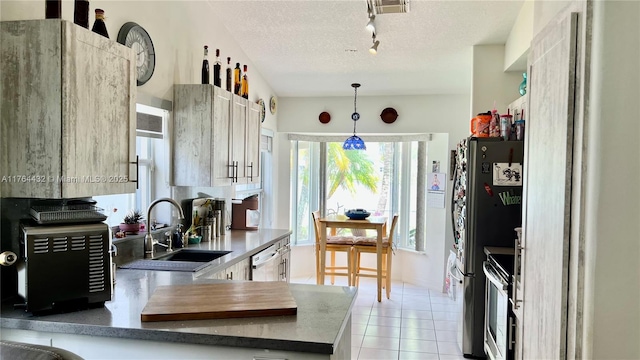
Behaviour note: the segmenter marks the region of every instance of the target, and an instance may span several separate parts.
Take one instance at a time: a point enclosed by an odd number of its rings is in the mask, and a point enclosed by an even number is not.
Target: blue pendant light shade
[[[351,117],[354,123],[353,135],[346,139],[343,145],[343,150],[366,150],[366,146],[364,142],[361,138],[356,135],[356,124],[357,120],[361,117],[357,111],[357,89],[361,85],[357,83],[354,83],[351,85],[354,89],[354,112]]]
[[[354,135],[345,140],[345,141],[343,145],[343,149],[346,150],[366,150],[366,147],[364,141],[359,137],[355,135]]]

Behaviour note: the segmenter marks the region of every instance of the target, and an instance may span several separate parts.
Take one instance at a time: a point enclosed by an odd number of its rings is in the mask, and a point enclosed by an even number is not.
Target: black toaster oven
[[[24,300],[27,312],[39,312],[49,310],[57,310],[66,311],[102,305],[112,297],[112,284],[110,242],[110,230],[106,223],[94,223],[92,224],[64,225],[22,225],[20,242],[21,250],[21,259],[16,263],[18,276],[18,293]]]

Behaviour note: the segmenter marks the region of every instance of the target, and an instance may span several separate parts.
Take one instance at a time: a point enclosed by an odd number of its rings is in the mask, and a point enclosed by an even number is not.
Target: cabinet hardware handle
[[[250,181],[253,181],[253,162],[251,162],[250,165],[246,166],[250,169],[250,177],[249,175]]]
[[[508,349],[511,350],[513,349],[513,346],[515,342],[513,333],[515,330],[516,325],[513,322],[513,318],[509,316],[508,340],[508,345],[509,343]]]
[[[234,178],[233,182],[238,182],[238,171],[239,163],[240,162],[236,161],[234,163]]]
[[[135,164],[136,166],[136,179],[134,180],[128,180],[131,182],[135,182],[136,184],[136,189],[139,189],[139,157],[137,154],[135,162],[129,162],[129,164]]]

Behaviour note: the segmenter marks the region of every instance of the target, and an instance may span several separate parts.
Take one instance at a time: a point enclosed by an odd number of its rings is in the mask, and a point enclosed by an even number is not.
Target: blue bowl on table
[[[365,210],[363,209],[352,209],[346,211],[345,214],[349,219],[354,220],[363,220],[370,216],[371,214]]]

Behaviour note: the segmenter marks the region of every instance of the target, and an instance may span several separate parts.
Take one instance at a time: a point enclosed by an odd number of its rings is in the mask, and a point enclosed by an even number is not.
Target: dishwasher
[[[279,241],[252,256],[251,259],[251,281],[280,281],[289,282],[289,269],[290,253],[289,238]]]

